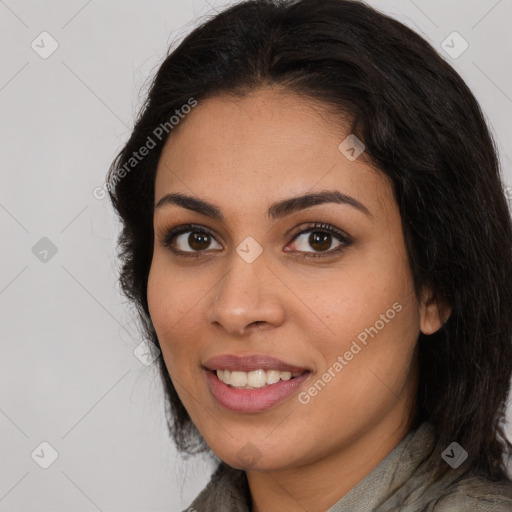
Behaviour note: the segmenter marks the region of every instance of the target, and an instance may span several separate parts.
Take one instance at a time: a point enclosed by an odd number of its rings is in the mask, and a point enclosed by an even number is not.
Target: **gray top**
[[[326,512],[512,512],[512,484],[505,482],[493,482],[476,474],[463,463],[455,469],[450,469],[439,481],[429,482],[432,473],[431,460],[428,456],[434,448],[433,427],[426,421],[416,429],[412,429],[392,451],[362,480]],[[211,480],[185,512],[251,512],[251,500],[245,471],[235,469],[224,463],[220,463]]]

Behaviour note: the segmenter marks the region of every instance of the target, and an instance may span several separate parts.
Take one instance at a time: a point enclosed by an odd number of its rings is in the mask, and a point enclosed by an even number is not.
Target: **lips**
[[[236,389],[227,385],[217,378],[214,372],[205,370],[206,378],[210,392],[213,397],[219,405],[228,410],[240,413],[256,413],[265,411],[285,401],[295,394],[308,380],[311,374],[306,372],[297,377],[258,389]]]
[[[289,371],[293,374],[306,372],[312,370],[306,367],[301,367],[270,356],[263,355],[240,356],[229,354],[216,356],[207,360],[204,364],[205,368],[212,371],[219,370],[224,370],[250,372],[260,369],[267,370],[277,370],[283,372]]]
[[[255,413],[265,411],[285,401],[295,394],[309,379],[311,375],[310,369],[280,360],[276,358],[264,355],[240,356],[225,354],[208,359],[203,365],[206,379],[211,394],[219,405],[228,410],[241,413]],[[235,388],[222,382],[217,376],[217,370],[236,372],[251,372],[258,370],[288,372],[296,376],[274,383],[258,388],[249,389]]]

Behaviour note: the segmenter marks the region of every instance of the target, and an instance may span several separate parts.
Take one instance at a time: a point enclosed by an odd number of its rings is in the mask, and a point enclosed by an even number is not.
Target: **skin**
[[[437,305],[424,289],[421,301],[415,294],[403,236],[401,219],[388,177],[364,162],[364,155],[350,162],[337,147],[349,135],[341,118],[321,108],[319,104],[282,89],[268,87],[241,97],[218,96],[201,102],[171,133],[162,153],[155,184],[155,205],[165,194],[177,192],[198,197],[218,206],[225,218],[222,222],[173,204],[156,209],[154,216],[155,244],[148,284],[149,310],[161,345],[163,358],[183,404],[214,453],[231,466],[246,470],[255,512],[290,510],[325,511],[353,488],[397,445],[410,429],[417,378],[415,348],[419,331],[430,334],[441,326]],[[265,412],[235,413],[220,406],[209,391],[202,365],[211,356],[229,353],[238,355],[267,354],[313,371],[299,391],[307,390],[348,350],[358,334],[376,323],[396,302],[403,307],[307,405],[299,402],[296,394]],[[265,211],[275,201],[322,190],[337,190],[364,204],[369,214],[347,204],[327,203],[310,207],[276,220],[269,220]],[[214,236],[197,258],[176,255],[161,243],[167,228],[193,222],[210,230]],[[303,257],[323,252],[307,241],[314,228],[292,241],[289,230],[317,222],[333,225],[348,234],[354,242],[341,251],[331,252],[341,244],[334,234],[327,242],[328,256]],[[249,235],[263,247],[263,253],[250,265],[237,254],[236,247]],[[256,449],[252,462],[241,460],[237,454],[249,441]],[[175,247],[191,252],[198,248],[187,243],[188,233],[175,239]]]

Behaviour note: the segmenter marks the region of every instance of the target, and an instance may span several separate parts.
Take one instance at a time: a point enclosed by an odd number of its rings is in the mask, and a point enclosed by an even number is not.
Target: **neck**
[[[406,404],[407,400],[400,400],[395,410],[391,411],[379,422],[360,435],[347,446],[332,451],[327,455],[314,462],[284,470],[268,471],[246,471],[251,495],[253,512],[276,512],[284,510],[302,510],[310,512],[324,512],[341,499],[373,470],[399,443],[410,430],[412,422],[409,418],[410,404]]]

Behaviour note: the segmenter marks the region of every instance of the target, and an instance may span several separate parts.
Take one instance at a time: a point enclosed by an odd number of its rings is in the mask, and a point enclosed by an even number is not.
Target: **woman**
[[[161,64],[131,137],[114,162],[109,173],[110,196],[124,226],[120,239],[122,291],[137,305],[147,339],[163,351],[159,363],[166,394],[170,433],[182,453],[207,453],[220,463],[210,482],[188,510],[273,512],[278,510],[337,511],[512,511],[512,485],[505,466],[512,447],[504,431],[504,414],[512,369],[511,221],[500,178],[495,148],[477,101],[458,74],[422,38],[402,24],[355,0],[250,1],[238,3],[194,30]]]

